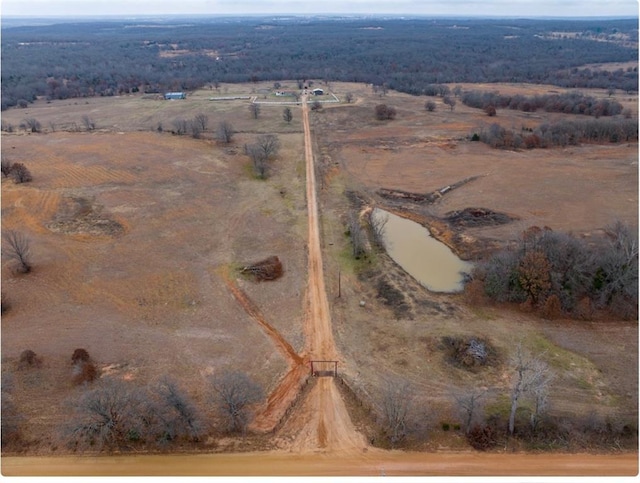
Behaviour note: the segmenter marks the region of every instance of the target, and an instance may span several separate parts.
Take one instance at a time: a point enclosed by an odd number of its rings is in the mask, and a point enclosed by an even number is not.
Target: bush
[[[481,451],[486,451],[494,448],[497,444],[497,435],[495,429],[488,425],[482,426],[474,426],[467,435],[467,440],[474,449]]]
[[[380,104],[375,107],[375,116],[377,120],[390,120],[395,119],[396,115],[396,109],[385,104]]]
[[[98,372],[93,362],[89,361],[81,361],[73,365],[72,372],[72,383],[75,385],[79,385],[91,382],[98,378]]]
[[[76,364],[82,362],[86,362],[90,361],[90,357],[88,352],[84,349],[83,348],[79,348],[74,350],[73,354],[71,359],[73,364]]]
[[[41,361],[37,356],[35,352],[31,350],[27,349],[27,350],[22,351],[19,357],[19,368],[31,367],[35,367],[40,365]]]
[[[24,164],[20,163],[15,163],[11,166],[10,173],[15,182],[16,183],[21,184],[19,183],[31,182],[33,178],[29,170]]]

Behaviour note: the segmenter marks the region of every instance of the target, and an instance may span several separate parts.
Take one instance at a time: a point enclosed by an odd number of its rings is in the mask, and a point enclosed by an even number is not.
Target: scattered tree
[[[213,377],[211,381],[212,399],[218,414],[223,423],[225,430],[234,433],[240,432],[244,434],[253,416],[251,409],[252,405],[260,401],[263,397],[263,391],[260,385],[255,382],[245,374],[240,372],[225,371],[219,375]]]
[[[98,387],[82,393],[75,399],[68,401],[72,412],[67,424],[63,428],[63,436],[72,447],[101,449],[105,447],[110,450],[123,449],[129,447],[137,441],[145,431],[145,427],[143,415],[144,401],[139,392],[122,381],[108,380]]]
[[[288,123],[292,122],[293,116],[291,109],[289,107],[285,107],[283,111],[283,119]]]
[[[436,104],[434,101],[430,100],[425,102],[425,109],[430,112],[432,112],[436,110]]]
[[[31,174],[27,167],[22,163],[14,163],[11,167],[10,173],[15,183],[19,184],[29,182],[33,179]]]
[[[199,130],[202,132],[207,130],[208,126],[209,119],[207,115],[203,113],[198,113],[194,118],[193,123],[198,126]]]
[[[382,248],[384,245],[384,238],[389,217],[388,215],[381,212],[374,214],[374,211],[372,211],[369,216],[369,222],[371,229],[374,241],[378,247]]]
[[[249,110],[251,114],[254,119],[258,119],[260,114],[261,109],[259,104],[254,102],[249,105]]]
[[[189,127],[189,123],[187,120],[183,119],[174,119],[172,123],[174,129],[173,129],[172,133],[178,135],[183,135],[187,132]]]
[[[551,374],[547,364],[541,359],[537,357],[533,357],[525,352],[520,342],[517,346],[511,362],[512,379],[510,400],[511,404],[508,423],[508,432],[513,435],[515,428],[515,421],[516,413],[522,397],[528,394],[533,394],[539,406],[534,413],[536,421],[540,413],[546,406],[546,401]]]
[[[486,114],[490,117],[492,117],[496,116],[497,112],[495,107],[492,105],[488,105],[484,110]]]
[[[314,111],[320,110],[322,109],[322,105],[320,101],[315,99],[311,105],[311,110]]]
[[[3,448],[13,443],[18,443],[21,437],[20,428],[21,424],[24,419],[18,410],[13,399],[12,391],[14,387],[12,374],[8,372],[3,372],[2,376],[0,397],[1,397],[1,416],[0,420],[1,444]]]
[[[7,257],[18,262],[18,271],[21,273],[29,273],[32,268],[30,258],[30,242],[28,238],[20,232],[13,230],[8,230],[3,233],[2,237],[4,242],[2,248],[2,253]]]
[[[91,131],[95,130],[96,126],[95,122],[91,117],[87,115],[83,115],[82,118],[82,122],[84,126],[87,131]]]
[[[21,124],[21,128],[22,128],[33,133],[39,133],[41,130],[41,124],[37,119],[33,118],[29,118],[24,120]]]
[[[484,400],[487,393],[485,389],[473,388],[468,391],[458,393],[454,395],[458,410],[460,414],[465,434],[469,434],[472,428],[478,424],[478,420],[483,407]]]
[[[227,121],[223,121],[225,120],[219,122],[216,132],[216,139],[220,142],[227,144],[231,143],[233,136],[235,133],[233,126]]]
[[[3,156],[0,162],[0,172],[5,176],[3,177],[7,177],[10,175],[13,165],[10,161]]]
[[[186,392],[175,382],[168,378],[164,378],[151,388],[147,397],[148,409],[143,412],[149,415],[153,414],[153,419],[149,419],[153,424],[148,432],[160,443],[166,443],[182,439],[190,441],[197,441],[204,433],[204,425],[202,417],[198,409]]]
[[[396,115],[396,109],[385,104],[380,104],[375,107],[375,116],[377,120],[390,120],[395,119]]]
[[[79,349],[75,349],[73,353],[71,358],[72,364],[77,364],[82,362],[86,362],[90,361],[90,356],[87,350],[86,350],[82,348],[77,348]]]
[[[354,97],[353,93],[349,92],[348,91],[345,95],[345,99],[347,103],[349,103],[353,102]]]
[[[245,145],[245,152],[251,159],[258,177],[265,179],[267,176],[270,160],[277,155],[280,145],[279,139],[276,135],[270,134],[265,135],[261,135],[257,138],[257,142],[249,145]]]
[[[41,358],[38,357],[34,351],[28,349],[21,352],[19,359],[18,365],[20,368],[37,367],[41,365]]]
[[[414,423],[415,399],[414,391],[407,381],[399,380],[387,381],[383,391],[381,404],[382,408],[382,429],[386,439],[393,448],[407,437],[411,428]]]
[[[98,372],[95,365],[91,359],[88,353],[85,349],[79,348],[80,349],[75,349],[72,355],[72,363],[71,378],[74,385],[86,384],[93,381],[98,378]]]
[[[444,96],[443,98],[443,102],[444,104],[449,106],[451,111],[453,111],[456,104],[456,100],[453,98],[449,96]]]
[[[351,239],[352,247],[352,254],[355,259],[359,259],[365,252],[366,236],[361,224],[359,215],[355,210],[349,213],[348,224],[348,233]]]

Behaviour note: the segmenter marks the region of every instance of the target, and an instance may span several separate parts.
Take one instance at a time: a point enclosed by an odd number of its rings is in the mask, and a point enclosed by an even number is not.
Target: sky
[[[36,0],[35,0],[1,0],[1,16],[92,16],[115,15],[127,16],[138,15],[191,14],[220,15],[288,14],[350,14],[443,15],[463,17],[475,16],[540,17],[638,16],[638,0]]]

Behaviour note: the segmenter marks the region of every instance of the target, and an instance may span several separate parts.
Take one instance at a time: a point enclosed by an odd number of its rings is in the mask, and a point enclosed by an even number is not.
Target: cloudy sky
[[[5,16],[73,16],[108,15],[206,14],[316,14],[320,13],[393,14],[444,15],[461,16],[524,16],[529,17],[554,16],[638,16],[638,0],[315,0],[130,0],[2,0],[1,14]]]

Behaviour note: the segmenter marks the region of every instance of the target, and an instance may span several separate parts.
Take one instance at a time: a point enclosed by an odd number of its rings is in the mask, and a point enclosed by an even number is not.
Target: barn
[[[312,90],[313,95],[319,96],[320,95],[324,95],[324,93],[323,89],[317,88]]]
[[[186,93],[182,92],[166,92],[164,96],[165,100],[182,99],[186,99]]]

